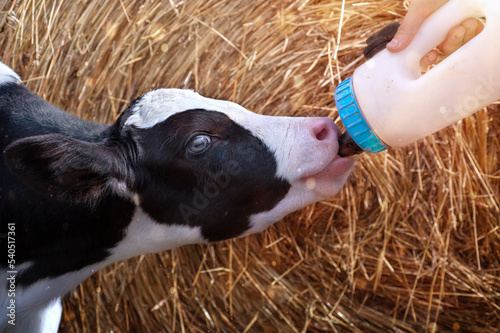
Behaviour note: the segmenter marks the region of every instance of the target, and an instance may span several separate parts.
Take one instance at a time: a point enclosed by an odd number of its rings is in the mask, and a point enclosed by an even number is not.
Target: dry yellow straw
[[[500,189],[499,158],[500,115],[495,105],[407,148],[361,157],[348,183],[338,196],[292,214],[264,232],[247,238],[204,246],[191,246],[117,263],[94,275],[66,298],[60,332],[460,332],[496,332],[500,326]],[[192,88],[209,97],[233,100],[261,114],[296,116],[331,116],[338,122],[333,95],[334,87],[364,61],[361,53],[366,38],[390,22],[401,19],[406,11],[401,0],[342,1],[338,0],[254,1],[230,0],[107,1],[85,0],[0,0],[0,59],[21,74],[28,87],[56,105],[81,118],[111,123],[131,99],[155,87]],[[342,32],[338,23],[343,16]]]

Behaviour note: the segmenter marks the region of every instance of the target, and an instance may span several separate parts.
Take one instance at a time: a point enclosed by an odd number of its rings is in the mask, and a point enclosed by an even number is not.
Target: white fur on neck
[[[183,245],[199,243],[207,243],[201,233],[201,227],[191,227],[183,225],[157,223],[152,219],[139,207],[138,207],[131,222],[126,231],[125,236],[111,252],[110,257],[106,260],[113,262],[124,260],[139,255],[147,253],[158,252],[163,250],[172,249]]]
[[[128,259],[137,255],[171,249],[188,244],[207,242],[201,235],[201,228],[178,225],[161,224],[152,220],[141,208],[137,208],[133,218],[125,232],[124,238],[110,252],[110,256],[100,262],[85,267],[77,271],[69,272],[54,278],[48,278],[40,280],[26,288],[16,288],[16,307],[18,311],[15,317],[21,321],[23,317],[38,312],[42,313],[49,303],[77,287],[84,280],[101,269],[115,262]],[[0,272],[0,305],[3,310],[0,311],[0,333],[6,327],[8,318],[5,313],[9,299],[6,293],[7,272]],[[23,270],[29,269],[32,263],[26,263],[17,268],[17,277],[21,274]]]
[[[7,83],[17,83],[21,81],[21,80],[20,76],[16,73],[9,67],[3,63],[1,61],[0,64],[0,85]]]

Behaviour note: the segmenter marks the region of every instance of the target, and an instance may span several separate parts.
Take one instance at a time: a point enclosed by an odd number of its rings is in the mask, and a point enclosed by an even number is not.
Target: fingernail
[[[398,39],[393,38],[387,45],[387,47],[392,48],[396,48],[398,47],[400,43]]]

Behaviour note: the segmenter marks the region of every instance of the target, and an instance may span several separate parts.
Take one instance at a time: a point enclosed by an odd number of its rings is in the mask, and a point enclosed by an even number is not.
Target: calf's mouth
[[[344,132],[339,138],[339,148],[338,155],[342,157],[347,157],[355,155],[360,154],[365,151],[352,139],[348,132]]]

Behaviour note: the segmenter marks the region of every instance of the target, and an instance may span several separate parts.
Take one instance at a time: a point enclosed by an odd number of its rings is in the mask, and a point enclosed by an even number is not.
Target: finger
[[[460,25],[453,28],[449,31],[447,36],[444,42],[439,45],[438,48],[445,56],[448,56],[459,48],[464,44],[464,40],[466,29],[461,25]]]
[[[467,19],[461,24],[465,29],[464,43],[466,43],[469,41],[482,31],[484,27],[484,24],[479,20],[474,18],[471,18]]]
[[[465,29],[465,35],[463,41],[465,43],[466,43],[474,37],[475,37],[478,24],[478,20],[474,18],[471,18],[467,19],[463,22],[461,24]]]
[[[376,55],[379,52],[384,49],[389,42],[395,35],[399,26],[399,23],[393,22],[388,25],[378,32],[367,39],[367,45],[363,51],[366,59],[369,59]]]
[[[414,36],[424,20],[425,20],[425,16],[418,14],[413,14],[409,11],[407,15],[404,18],[396,34],[389,44],[387,44],[387,49],[392,52],[398,52],[406,48],[411,42]]]
[[[480,33],[484,28],[485,25],[483,24],[485,23],[479,20],[476,21],[478,21],[477,30],[476,28],[476,33],[475,33],[476,35]]]
[[[420,62],[420,66],[423,67],[427,67],[433,65],[437,60],[438,56],[438,52],[434,50],[432,50],[423,57]]]
[[[399,52],[406,48],[411,42],[424,20],[432,13],[441,7],[441,6],[449,0],[420,1],[413,0],[406,14],[396,35],[387,46],[387,49],[392,52]]]
[[[443,43],[438,46],[438,48],[446,57],[455,51],[463,45],[468,42],[483,30],[484,26],[483,22],[474,18],[470,18],[462,22],[461,25],[454,28],[449,32],[446,39]]]

